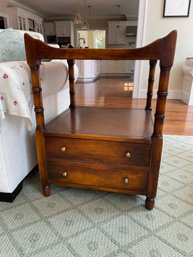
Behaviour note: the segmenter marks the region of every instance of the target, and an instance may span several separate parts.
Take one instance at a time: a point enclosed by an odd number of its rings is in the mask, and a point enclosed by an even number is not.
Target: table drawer
[[[120,167],[103,165],[92,165],[77,163],[60,163],[48,162],[48,179],[53,183],[55,183],[68,186],[68,184],[78,184],[87,186],[91,186],[96,188],[99,187],[119,189],[128,190],[132,192],[140,193],[144,193],[146,189],[147,184],[148,172],[148,168],[134,169],[130,169],[124,166]]]
[[[132,143],[118,142],[83,139],[63,138],[46,137],[46,148],[47,156],[48,160],[58,159],[59,158],[65,160],[71,159],[75,160],[79,160],[82,162],[96,162],[109,164],[113,164],[141,166],[148,166],[150,157],[151,145],[143,143]]]

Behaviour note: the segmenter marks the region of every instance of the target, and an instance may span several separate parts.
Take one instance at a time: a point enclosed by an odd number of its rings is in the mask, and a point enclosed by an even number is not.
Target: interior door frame
[[[5,28],[8,28],[10,24],[9,23],[9,19],[8,15],[4,15],[6,14],[0,12],[0,16],[4,18]]]
[[[144,46],[144,40],[146,24],[146,20],[147,4],[147,0],[139,0],[138,19],[137,34],[137,38],[136,47],[140,47]],[[140,61],[135,61],[134,78],[134,84],[132,97],[135,98],[140,98],[140,88],[142,77],[142,66]]]

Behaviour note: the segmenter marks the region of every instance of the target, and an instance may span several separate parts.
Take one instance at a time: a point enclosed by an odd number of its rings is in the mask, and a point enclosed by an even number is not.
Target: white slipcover
[[[30,114],[29,119],[22,117],[22,115],[15,113],[14,115],[9,112],[9,108],[2,105],[0,107],[4,115],[1,115],[0,124],[0,193],[12,193],[18,185],[33,168],[37,163],[35,144],[35,115],[33,109],[33,102],[31,93],[31,76],[29,68],[24,61],[20,62],[11,62],[16,67],[25,63],[24,68],[27,75],[28,85],[30,86],[30,90],[24,92],[25,97],[31,98],[32,105],[28,106]],[[41,81],[43,92],[43,99],[45,107],[45,118],[46,122],[53,118],[67,108],[70,102],[69,97],[68,70],[66,61],[60,61],[54,62],[44,62],[41,67]],[[42,40],[43,40],[43,36],[38,33],[28,32],[33,36]],[[0,86],[0,95],[4,96],[10,92],[1,92],[1,88],[3,88],[2,79]],[[1,73],[1,68],[4,68],[11,63],[0,63],[0,75]],[[78,70],[75,64],[75,80],[78,76]],[[29,130],[28,123],[31,119],[31,126]],[[25,92],[30,92],[27,96]],[[20,32],[24,34],[26,32],[22,31]],[[12,88],[10,85],[10,91]],[[22,90],[23,88],[17,90]]]

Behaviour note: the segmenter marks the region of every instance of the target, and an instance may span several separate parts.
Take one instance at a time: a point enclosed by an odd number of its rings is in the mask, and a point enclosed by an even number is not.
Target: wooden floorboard
[[[145,107],[145,99],[133,99],[131,96],[133,91],[129,91],[128,83],[129,83],[128,79],[120,78],[103,78],[95,81],[95,82],[83,84],[84,83],[76,83],[76,104],[80,106],[91,106],[120,107],[124,108],[133,107]],[[168,99],[166,107],[166,114],[164,126],[164,134],[179,135],[184,135],[193,136],[193,106],[189,106],[185,104],[180,100],[172,100]],[[153,111],[155,108],[155,100],[153,100]]]

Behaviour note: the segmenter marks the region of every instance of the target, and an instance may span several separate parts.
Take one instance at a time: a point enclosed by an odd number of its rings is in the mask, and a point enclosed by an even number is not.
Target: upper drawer
[[[136,143],[126,143],[120,142],[104,141],[84,139],[64,138],[46,137],[46,148],[47,156],[48,160],[62,158],[63,160],[68,159],[72,159],[79,160],[82,162],[98,162],[110,164],[131,165],[144,166],[148,166],[150,157],[151,146],[150,144]]]

